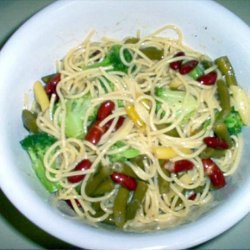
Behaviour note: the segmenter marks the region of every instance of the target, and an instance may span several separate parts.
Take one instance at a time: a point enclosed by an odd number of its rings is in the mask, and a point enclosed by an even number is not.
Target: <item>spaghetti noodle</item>
[[[236,171],[242,146],[242,140],[238,134],[230,137],[232,145],[222,149],[204,143],[205,137],[218,139],[214,129],[218,115],[223,110],[216,85],[203,83],[200,77],[213,72],[216,76],[216,81],[223,80],[224,75],[210,58],[184,45],[182,32],[176,26],[168,25],[143,38],[138,37],[117,41],[105,38],[98,42],[93,42],[94,31],[90,33],[81,45],[73,49],[58,63],[60,79],[55,92],[50,99],[50,107],[44,112],[38,111],[37,123],[39,130],[56,138],[56,142],[48,149],[44,157],[45,177],[51,182],[58,182],[60,186],[55,194],[56,200],[68,202],[78,216],[94,223],[113,223],[127,231],[150,227],[155,229],[173,226],[188,219],[196,208],[206,207],[213,201],[213,189],[224,186],[224,183],[216,187],[211,171],[206,169],[208,158],[218,168],[222,176],[230,176]],[[75,135],[67,131],[70,124],[70,104],[77,106],[78,100],[84,100],[80,123],[79,133]],[[122,70],[111,64],[101,65],[109,52],[114,46],[118,46]],[[102,103],[114,103],[114,108],[101,120],[97,120]],[[190,72],[183,74],[178,67],[182,66],[194,60],[197,64]],[[102,135],[97,142],[86,139],[91,128]],[[76,165],[87,159],[91,164],[90,168],[76,169]],[[126,187],[126,181],[133,179],[137,187],[131,190]],[[220,152],[220,156],[213,155],[203,156],[209,149]],[[78,182],[71,182],[71,177],[82,176]],[[169,31],[174,32],[175,37],[162,34]],[[194,77],[197,71],[198,66],[202,74]],[[229,89],[230,99],[234,98]],[[102,176],[103,180],[98,180],[98,176]]]

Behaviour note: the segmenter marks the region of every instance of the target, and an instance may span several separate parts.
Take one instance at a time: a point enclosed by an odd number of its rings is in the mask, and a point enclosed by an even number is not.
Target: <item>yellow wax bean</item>
[[[134,123],[136,127],[142,130],[144,130],[146,127],[146,125],[139,115],[135,109],[134,105],[127,105],[125,108],[126,111],[128,116]]]
[[[177,156],[178,156],[178,154],[173,148],[169,147],[164,147],[158,146],[153,148],[153,151],[155,155],[158,159],[165,159],[163,160],[171,159]],[[186,148],[182,148],[180,149],[183,153],[187,154],[191,154],[193,152],[190,149]]]
[[[250,102],[249,98],[246,93],[241,87],[235,85],[231,85],[230,88],[232,92],[235,103],[236,108],[238,111],[244,124],[246,125],[250,125]]]
[[[40,84],[42,83],[38,81],[34,83],[34,92],[35,98],[40,107],[42,111],[44,111],[49,108],[50,103],[49,99],[46,93],[42,84]]]

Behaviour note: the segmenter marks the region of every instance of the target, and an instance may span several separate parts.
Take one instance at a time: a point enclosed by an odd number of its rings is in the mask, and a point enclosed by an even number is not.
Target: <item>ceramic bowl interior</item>
[[[107,1],[102,1],[60,1],[55,3],[38,13],[22,26],[11,38],[2,50],[0,58],[0,114],[1,118],[0,129],[0,147],[1,157],[0,180],[1,188],[15,206],[33,222],[51,234],[76,246],[92,249],[161,249],[186,248],[196,245],[214,237],[232,226],[247,214],[250,209],[250,171],[248,153],[250,149],[250,129],[245,129],[243,133],[245,143],[239,169],[227,186],[217,197],[218,205],[193,222],[171,229],[143,234],[129,233],[92,227],[63,214],[51,206],[49,194],[45,191],[35,176],[31,168],[29,158],[20,146],[19,141],[27,134],[22,125],[21,116],[24,100],[24,93],[30,94],[34,82],[42,76],[55,71],[55,62],[64,56],[69,49],[79,44],[90,30],[96,29],[96,39],[105,35],[111,37],[123,38],[135,34],[137,30],[141,30],[141,34],[147,34],[166,24],[174,24],[182,29],[184,36],[185,43],[195,49],[203,52],[213,58],[225,55],[229,56],[234,66],[240,85],[249,90],[249,80],[250,56],[250,32],[248,26],[230,12],[212,1]]]

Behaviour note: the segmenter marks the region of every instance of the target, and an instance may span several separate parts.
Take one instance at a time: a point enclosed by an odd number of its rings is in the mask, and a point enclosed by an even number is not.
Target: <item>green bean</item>
[[[166,135],[174,137],[180,137],[178,132],[176,128],[174,128],[172,129],[164,134],[166,134]],[[165,128],[170,125],[167,124],[160,124],[156,126],[158,130],[160,130]]]
[[[113,215],[110,215],[102,222],[109,225],[115,225],[115,223]]]
[[[101,166],[100,166],[97,171],[96,173],[91,174],[91,175],[88,180],[86,184],[85,191],[88,196],[91,196],[104,180],[109,176],[110,172],[107,167]]]
[[[220,138],[225,141],[226,141],[229,146],[229,149],[232,145],[232,140],[229,133],[227,128],[225,124],[223,123],[219,123],[215,124],[213,128],[214,132],[218,138]]]
[[[158,161],[160,166],[161,166],[163,169],[166,162],[166,160],[160,159]],[[162,170],[165,171],[165,169]],[[164,173],[165,173],[165,172],[164,171]]]
[[[226,152],[225,150],[221,150],[208,147],[206,148],[205,149],[205,150],[201,152],[200,156],[202,159],[213,158],[219,158],[224,157]]]
[[[36,123],[37,116],[33,113],[30,111],[26,109],[25,108],[22,112],[22,119],[24,127],[29,131],[33,133],[37,133],[39,130],[39,129]]]
[[[143,162],[148,160],[148,159],[147,155],[140,155],[135,157],[130,160],[132,163],[136,165],[142,169],[144,169],[144,164]]]
[[[204,184],[203,186],[199,186],[192,190],[196,193],[202,193],[204,191],[205,187]]]
[[[53,74],[52,74],[44,76],[41,78],[43,82],[47,84],[51,78],[55,76],[57,74],[55,73]]]
[[[183,205],[183,200],[180,198],[178,198],[175,204],[176,207],[179,207],[182,203]]]
[[[165,133],[167,135],[173,137],[180,137],[180,136],[176,128],[174,128]]]
[[[99,186],[98,185],[94,191],[93,190],[92,196],[99,196],[103,195],[108,192],[111,192],[114,188],[114,184],[110,177],[107,178],[101,182]]]
[[[139,38],[135,37],[130,37],[126,39],[125,39],[124,43],[127,44],[135,44],[139,42]]]
[[[202,60],[201,62],[201,66],[202,65],[204,69],[207,69],[213,66],[213,63],[210,61],[206,60]]]
[[[163,49],[159,49],[155,47],[143,47],[145,48],[141,48],[140,51],[150,59],[153,60],[160,60],[162,59],[164,55],[164,51]]]
[[[138,181],[136,190],[135,190],[132,198],[127,207],[127,215],[126,219],[129,220],[130,220],[134,219],[137,213],[140,208],[145,197],[146,191],[147,193],[148,186],[145,182],[139,181]]]
[[[97,176],[94,175],[96,174],[91,174],[86,184],[85,189],[85,193],[89,196],[91,196],[97,187],[102,182],[102,178],[101,178]]]
[[[127,204],[129,197],[129,190],[121,186],[120,186],[117,194],[114,201],[113,211],[113,215],[115,224],[117,227],[122,228],[126,222],[126,210]]]
[[[225,82],[222,80],[218,80],[216,86],[217,84],[217,89],[220,105],[222,109],[219,113],[217,117],[216,118],[216,122],[222,122],[230,112],[231,110],[230,99],[230,95],[228,87],[227,87]]]
[[[81,194],[81,185],[78,185],[75,187],[75,191],[79,194]],[[80,183],[81,183],[81,182],[80,181]]]
[[[223,80],[218,80],[217,83],[217,88],[220,105],[222,109],[219,113],[217,117],[216,116],[215,124],[213,128],[214,132],[216,135],[218,137],[226,141],[230,148],[232,145],[232,140],[228,131],[227,126],[223,123],[228,114],[231,112],[230,97],[229,91],[228,88]]]
[[[96,218],[99,217],[103,216],[105,212],[103,211],[100,205],[100,202],[95,202],[93,203],[92,204],[92,208],[95,210],[95,214],[93,215],[92,216]]]
[[[136,178],[137,176],[131,168],[131,167],[125,164],[123,164],[121,172],[126,175]]]
[[[222,56],[224,57],[217,58],[215,61],[216,64],[223,75],[225,75],[226,82],[228,86],[234,85],[238,85],[237,82],[233,67],[232,68],[231,62],[230,62],[228,57],[226,56]]]
[[[169,190],[169,185],[171,184],[159,175],[158,178],[158,182],[159,190],[160,194],[166,194]],[[166,176],[170,176],[170,172],[163,168],[162,169],[162,170]]]

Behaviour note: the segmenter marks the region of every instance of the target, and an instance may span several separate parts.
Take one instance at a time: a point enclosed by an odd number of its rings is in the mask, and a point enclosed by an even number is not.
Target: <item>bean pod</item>
[[[142,205],[144,199],[147,191],[148,190],[148,186],[145,182],[139,181],[136,189],[133,195],[131,200],[127,206],[127,220],[131,220],[134,219],[138,211]]]
[[[113,213],[114,222],[117,227],[122,228],[126,222],[126,215],[127,205],[129,198],[129,190],[121,186],[120,186],[118,190],[117,194],[114,200]]]
[[[237,85],[238,85],[234,70],[230,61],[228,57],[227,56],[223,56],[221,57],[216,59],[215,62],[222,74],[225,75],[226,81],[228,86]]]
[[[109,169],[105,167],[102,165],[101,165],[97,167],[96,173],[91,173],[87,181],[85,188],[85,192],[87,195],[88,196],[95,196],[98,190],[102,185],[105,181],[109,179],[110,173]]]
[[[22,112],[22,119],[24,127],[29,131],[33,133],[37,133],[39,130],[39,129],[36,123],[37,115],[31,112],[30,110],[24,109]]]
[[[161,60],[164,56],[164,51],[163,49],[159,49],[155,47],[146,47],[144,48],[140,48],[140,51],[150,59],[153,60]]]

